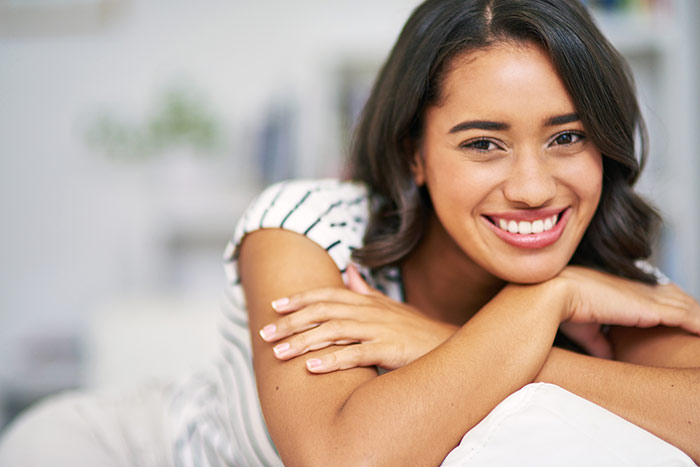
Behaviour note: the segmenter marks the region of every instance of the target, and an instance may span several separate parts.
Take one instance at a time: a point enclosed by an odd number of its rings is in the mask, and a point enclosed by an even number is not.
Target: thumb
[[[584,348],[593,356],[606,359],[613,359],[613,350],[609,340],[600,331],[589,338],[591,339],[583,344]]]
[[[614,355],[612,347],[610,342],[606,336],[601,330],[600,325],[593,323],[575,323],[565,322],[560,326],[560,330],[570,338],[581,346],[591,355],[595,357],[607,359],[612,359]]]
[[[362,277],[354,264],[350,264],[347,268],[347,283],[348,289],[361,294],[366,295],[370,295],[376,292],[369,286]]]

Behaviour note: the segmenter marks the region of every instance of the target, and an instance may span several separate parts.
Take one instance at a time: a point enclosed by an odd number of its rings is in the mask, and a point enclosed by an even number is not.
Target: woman
[[[632,459],[693,464],[678,448],[699,461],[700,306],[673,284],[658,285],[653,269],[637,260],[649,257],[655,214],[630,188],[639,174],[635,140],[641,136],[640,160],[644,154],[643,127],[626,68],[577,0],[427,0],[409,18],[376,83],[357,132],[352,161],[353,181],[299,181],[277,184],[261,194],[240,221],[225,256],[230,281],[223,323],[223,358],[215,374],[198,376],[148,400],[73,401],[60,410],[89,415],[100,427],[99,442],[72,444],[58,456],[44,451],[56,466],[76,454],[83,464],[108,465],[108,457],[125,459],[111,464],[240,465],[430,465],[445,464],[503,465],[505,451],[530,452],[520,463],[544,465],[568,459],[561,446],[586,448],[573,464],[619,465]],[[11,448],[35,437],[54,439],[67,424],[39,432],[52,412],[56,421],[65,419],[55,404],[26,418],[8,438],[4,459],[26,459]],[[515,405],[533,407],[550,409],[525,416],[527,431],[511,436],[516,422],[502,415]],[[134,431],[140,405],[165,412],[148,430]],[[582,354],[554,346],[555,338],[566,340]],[[100,453],[85,457],[88,443]],[[506,448],[490,449],[499,438]],[[604,335],[600,325],[613,325]]]
[[[419,6],[407,23],[377,81],[360,124],[353,153],[353,178],[361,183],[300,182],[277,185],[261,195],[239,227],[230,256],[232,269],[237,267],[247,303],[258,391],[269,431],[283,461],[291,465],[438,464],[471,428],[507,397],[532,381],[553,383],[602,406],[700,459],[699,435],[700,306],[673,285],[655,285],[658,279],[635,261],[650,255],[654,213],[630,188],[639,172],[634,139],[644,131],[626,67],[577,1],[466,1],[430,0]],[[563,350],[552,345],[559,327],[569,337],[598,358]],[[351,253],[377,291],[365,283],[347,257]],[[606,336],[598,332],[602,324],[617,325]]]

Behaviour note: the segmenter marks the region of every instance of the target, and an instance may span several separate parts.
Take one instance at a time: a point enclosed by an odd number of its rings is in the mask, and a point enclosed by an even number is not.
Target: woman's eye
[[[473,149],[480,151],[488,151],[493,150],[499,148],[496,144],[489,140],[484,139],[476,140],[462,144],[462,148]]]
[[[584,137],[582,134],[573,132],[565,132],[555,137],[554,143],[558,145],[568,145],[576,143],[584,139]]]

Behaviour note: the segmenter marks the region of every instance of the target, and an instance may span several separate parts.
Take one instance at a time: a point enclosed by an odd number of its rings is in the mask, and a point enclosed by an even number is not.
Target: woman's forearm
[[[332,424],[332,432],[329,437],[337,446],[360,447],[368,456],[364,461],[373,465],[388,462],[404,465],[435,464],[457,444],[466,431],[475,425],[502,400],[535,378],[550,350],[561,317],[554,308],[560,307],[553,290],[545,286],[513,286],[505,289],[445,343],[411,364],[367,382],[356,389],[343,404]]]
[[[683,368],[679,369],[652,367],[594,358],[559,349],[553,347],[535,381],[552,383],[581,396],[611,411],[676,446],[688,454],[696,463],[700,463],[700,368]]]

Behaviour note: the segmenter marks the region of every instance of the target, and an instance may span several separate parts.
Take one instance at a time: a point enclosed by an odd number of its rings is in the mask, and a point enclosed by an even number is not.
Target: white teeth
[[[520,234],[526,235],[532,233],[533,227],[531,222],[525,221],[520,221],[518,225],[518,230]]]
[[[540,233],[544,231],[544,222],[541,220],[537,220],[532,223],[532,233],[536,233],[534,234]]]
[[[513,220],[509,221],[501,218],[496,221],[501,230],[524,235],[541,233],[552,229],[557,224],[557,215],[552,216],[544,219],[537,220],[533,222],[525,221],[521,221],[517,222]]]
[[[544,220],[544,224],[543,226],[545,231],[549,230],[553,227],[553,223],[551,219],[552,218],[548,218]]]

